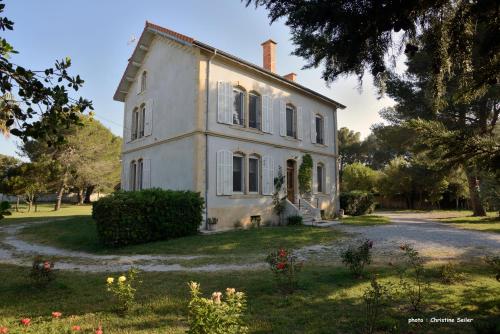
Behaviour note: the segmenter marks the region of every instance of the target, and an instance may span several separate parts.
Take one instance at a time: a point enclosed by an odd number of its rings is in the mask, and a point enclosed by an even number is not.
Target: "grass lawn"
[[[0,224],[13,223],[19,223],[33,221],[38,221],[42,220],[47,221],[53,218],[65,217],[90,216],[92,208],[92,205],[80,205],[82,206],[67,204],[63,204],[60,210],[56,211],[53,210],[55,204],[48,204],[44,203],[38,205],[37,212],[34,211],[34,207],[29,213],[27,206],[23,204],[19,206],[19,212],[14,212],[14,205],[11,209],[12,215],[4,217],[6,218]]]
[[[363,216],[354,216],[346,217],[341,219],[342,224],[350,225],[365,226],[379,225],[386,224],[390,224],[390,220],[388,217],[373,215],[365,215]]]
[[[436,221],[453,224],[453,226],[465,229],[469,229],[488,232],[500,233],[500,218],[498,217],[496,212],[490,212],[487,217],[475,217],[469,216],[449,218],[436,219]]]
[[[33,318],[30,333],[48,333],[43,326],[52,321],[50,315],[52,311],[63,312],[63,319],[56,320],[60,329],[80,324],[85,333],[90,333],[101,322],[105,333],[184,333],[187,328],[188,282],[193,280],[199,282],[206,296],[215,291],[222,291],[228,286],[247,293],[249,306],[245,317],[251,333],[351,333],[362,332],[365,308],[362,297],[364,291],[369,284],[368,279],[355,279],[342,267],[310,266],[306,264],[299,280],[299,291],[285,298],[276,290],[271,272],[265,271],[210,273],[141,273],[140,278],[143,283],[137,291],[137,305],[127,317],[120,317],[114,313],[114,305],[105,290],[106,273],[59,272],[54,282],[44,289],[33,288],[27,279],[28,268],[0,265],[0,292],[0,326],[8,326],[11,333],[28,333],[19,329],[18,321],[23,317]],[[389,306],[381,310],[378,327],[380,333],[475,333],[470,324],[432,324],[428,323],[408,325],[408,317],[470,317],[476,322],[484,321],[491,322],[494,317],[500,316],[499,302],[500,284],[494,280],[492,271],[485,267],[462,265],[461,269],[465,274],[465,281],[451,285],[442,285],[436,275],[437,269],[431,269],[427,277],[432,284],[422,313],[414,313],[407,308],[407,302],[399,295]],[[395,268],[377,268],[369,267],[369,271],[377,271],[380,283],[395,283],[399,281]]]

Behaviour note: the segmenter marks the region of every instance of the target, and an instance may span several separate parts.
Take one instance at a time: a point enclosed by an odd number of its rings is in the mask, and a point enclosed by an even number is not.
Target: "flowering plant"
[[[370,264],[371,262],[371,254],[370,252],[373,246],[373,241],[366,239],[358,246],[351,245],[346,249],[341,252],[342,262],[348,267],[352,274],[359,278],[362,277],[365,265]]]
[[[51,281],[55,279],[54,270],[53,271],[54,265],[53,261],[46,260],[39,256],[36,256],[33,261],[32,267],[29,275],[31,279],[36,286],[42,287],[47,285]]]
[[[221,292],[213,292],[211,298],[203,298],[200,289],[200,285],[194,281],[189,283],[191,295],[191,299],[189,303],[189,334],[244,334],[248,332],[248,328],[244,325],[243,316],[246,306],[246,298],[243,292],[238,292],[233,288],[227,288],[225,294],[225,301]]]
[[[269,265],[271,270],[274,274],[278,287],[282,292],[287,293],[292,293],[295,291],[298,282],[297,275],[303,267],[303,262],[298,262],[296,257],[292,251],[282,248],[272,252],[267,256],[267,261]]]
[[[126,275],[124,274],[120,276],[115,281],[114,277],[108,277],[106,281],[107,291],[114,296],[118,304],[118,308],[120,312],[125,312],[129,310],[133,304],[135,300],[136,289],[136,283],[140,283],[140,281],[136,281],[136,277],[139,272],[135,269],[131,268]]]

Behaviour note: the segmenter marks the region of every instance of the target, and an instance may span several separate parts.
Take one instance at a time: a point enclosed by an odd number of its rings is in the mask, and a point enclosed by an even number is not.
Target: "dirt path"
[[[312,245],[297,250],[297,255],[306,260],[325,260],[339,263],[339,252],[355,239],[367,238],[374,241],[373,253],[376,262],[392,262],[400,252],[398,246],[403,243],[411,243],[427,260],[440,261],[452,259],[468,260],[486,255],[500,254],[500,235],[496,234],[459,229],[446,224],[429,221],[436,217],[431,214],[413,213],[376,213],[389,217],[393,223],[388,225],[366,226],[337,225],[324,228],[332,228],[348,233],[353,238],[345,238],[330,245]],[[0,226],[0,263],[30,266],[34,254],[55,257],[57,269],[96,272],[113,272],[124,271],[132,266],[140,270],[167,272],[178,271],[197,272],[252,270],[265,268],[265,263],[250,263],[216,264],[217,257],[197,255],[100,255],[66,250],[53,247],[25,242],[17,237],[18,231],[26,226],[43,222],[32,222],[20,224]]]

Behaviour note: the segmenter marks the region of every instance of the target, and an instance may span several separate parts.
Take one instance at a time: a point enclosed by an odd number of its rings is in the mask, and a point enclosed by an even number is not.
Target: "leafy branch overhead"
[[[56,61],[54,67],[39,71],[28,69],[11,61],[13,56],[19,52],[4,38],[0,36],[0,90],[2,94],[0,98],[0,130],[5,134],[9,133],[26,141],[32,138],[44,138],[50,145],[63,142],[65,137],[59,132],[73,124],[79,124],[80,115],[88,109],[93,110],[91,101],[81,97],[75,98],[70,96],[70,91],[77,92],[82,86],[84,81],[79,75],[73,76],[68,72],[71,62],[70,57]],[[0,31],[14,30],[14,23],[6,17],[0,16]],[[6,5],[0,2],[0,14],[4,12]]]

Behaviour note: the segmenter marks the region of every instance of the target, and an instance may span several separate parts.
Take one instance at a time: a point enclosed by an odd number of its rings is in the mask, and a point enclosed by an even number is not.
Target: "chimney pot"
[[[263,48],[263,68],[274,73],[276,70],[276,62],[275,58],[276,54],[276,45],[277,43],[271,39],[269,39],[261,44]]]
[[[291,81],[296,81],[297,75],[296,73],[292,72],[291,73],[284,75],[284,78]]]

